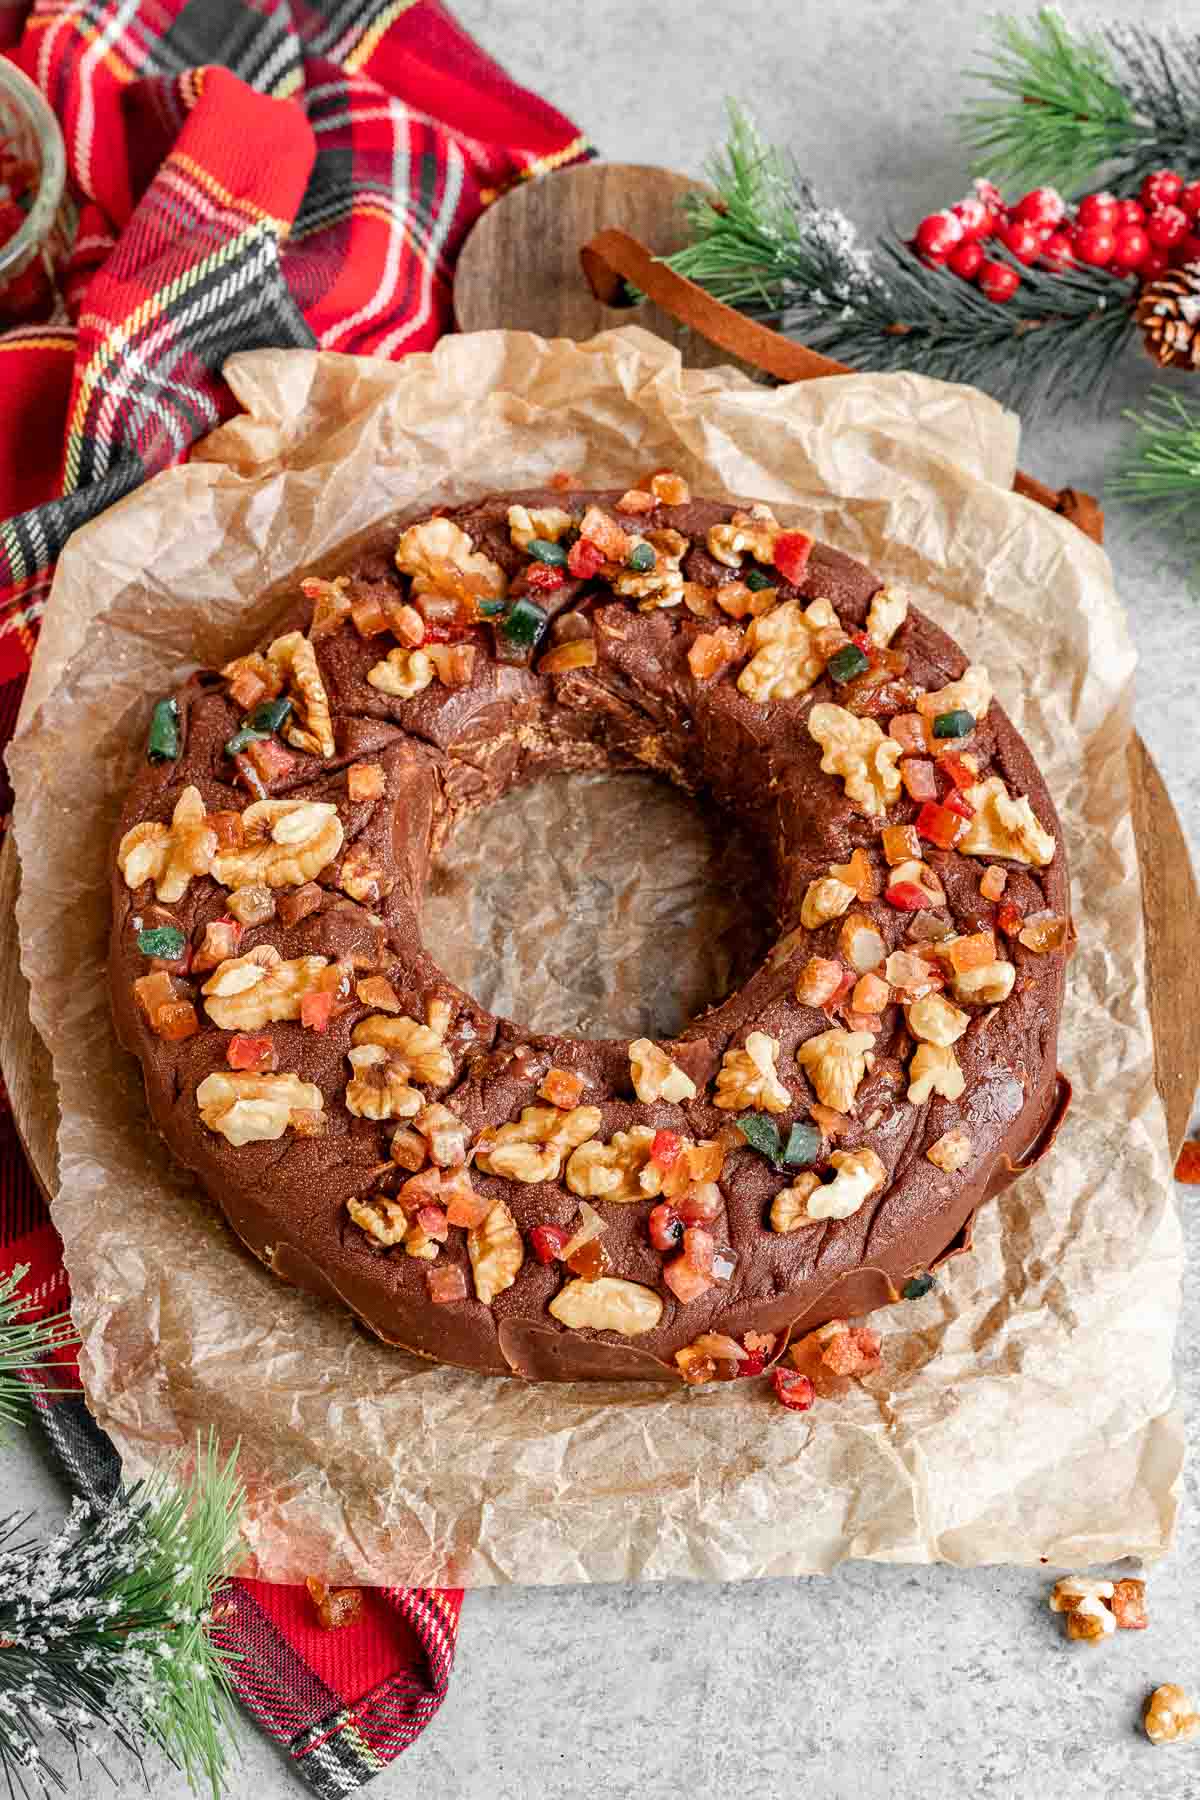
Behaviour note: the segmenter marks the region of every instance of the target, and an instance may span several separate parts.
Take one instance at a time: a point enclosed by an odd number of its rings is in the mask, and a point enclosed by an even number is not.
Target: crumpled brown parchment
[[[264,1577],[451,1584],[750,1577],[828,1570],[842,1558],[1085,1563],[1165,1549],[1183,1452],[1169,1365],[1182,1261],[1145,999],[1143,929],[1126,768],[1133,656],[1104,554],[1065,522],[1011,494],[1017,424],[981,394],[905,375],[835,379],[770,391],[728,371],[685,372],[666,345],[633,327],[580,344],[506,332],[454,338],[396,365],[301,351],[235,357],[228,372],[246,414],[215,433],[187,467],[167,472],[76,535],[61,562],[11,763],[17,791],[22,957],[62,1094],[61,1191],[53,1213],[66,1245],[89,1404],[137,1476],[210,1424],[241,1442],[252,1565]],[[935,1292],[879,1316],[884,1367],[843,1401],[797,1416],[773,1404],[761,1382],[690,1392],[644,1385],[530,1386],[421,1365],[370,1340],[341,1312],[285,1288],[245,1254],[147,1127],[138,1068],[114,1046],[105,997],[106,847],[120,795],[140,748],[148,702],[199,661],[223,660],[267,623],[265,593],[391,512],[542,480],[558,468],[607,485],[668,463],[699,492],[757,497],[901,583],[991,671],[998,694],[1039,756],[1068,828],[1079,934],[1059,1052],[1077,1095],[1054,1155],[978,1216],[973,1253],[945,1264]],[[607,839],[632,802],[622,783],[552,782],[477,822],[437,875],[430,903],[430,941],[488,1002],[596,1033],[684,1010],[730,972],[716,939],[739,923],[711,836],[681,800],[646,789],[627,876]],[[540,943],[535,920],[565,908],[579,917]],[[685,948],[664,970],[673,927]]]

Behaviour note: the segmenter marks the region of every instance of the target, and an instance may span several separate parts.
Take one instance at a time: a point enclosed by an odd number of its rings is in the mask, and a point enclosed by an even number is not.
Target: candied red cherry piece
[[[568,570],[573,577],[581,579],[593,579],[604,566],[605,558],[602,551],[588,539],[579,538],[571,547],[568,553]]]
[[[790,1410],[805,1412],[811,1409],[816,1398],[813,1382],[808,1376],[796,1370],[777,1366],[771,1373],[771,1380],[775,1395],[779,1402]]]
[[[680,1134],[666,1129],[656,1130],[652,1143],[650,1159],[664,1170],[672,1168],[678,1159],[683,1147],[683,1140]]]
[[[808,534],[798,531],[784,531],[776,538],[773,549],[772,558],[775,567],[787,582],[793,585],[799,585],[804,576],[813,546],[813,540]]]
[[[761,1349],[748,1351],[744,1359],[737,1364],[736,1373],[738,1378],[762,1375],[766,1364],[766,1355]]]
[[[663,1281],[681,1304],[686,1305],[698,1298],[713,1285],[713,1278],[690,1267],[681,1255],[666,1265],[663,1271]]]
[[[272,1039],[268,1036],[254,1036],[235,1034],[230,1040],[226,1049],[226,1059],[230,1069],[260,1073],[273,1071],[278,1067],[278,1058]]]
[[[965,236],[962,220],[949,210],[943,210],[926,216],[921,220],[916,229],[914,240],[918,252],[924,257],[932,261],[943,261]]]
[[[557,1259],[570,1238],[570,1233],[566,1228],[552,1224],[542,1224],[532,1228],[529,1234],[531,1248],[540,1263],[546,1265]]]
[[[328,1029],[336,996],[331,992],[311,992],[302,996],[300,1010],[300,1019],[302,1027],[322,1033]]]
[[[1143,206],[1150,213],[1157,209],[1175,205],[1184,191],[1184,181],[1178,173],[1170,169],[1160,169],[1149,174],[1144,178],[1139,191],[1139,196]]]
[[[674,1207],[664,1201],[652,1208],[648,1221],[648,1232],[651,1245],[661,1252],[678,1249],[682,1244],[685,1225]]]
[[[1020,278],[1017,272],[1008,265],[997,261],[985,260],[979,272],[976,282],[987,299],[995,303],[1002,304],[1012,299],[1020,285]]]
[[[1020,909],[1011,901],[1005,901],[999,907],[996,917],[996,924],[999,930],[1009,936],[1014,936],[1020,931],[1024,923],[1024,918]]]
[[[706,1224],[716,1218],[722,1209],[723,1199],[720,1189],[715,1182],[703,1182],[695,1184],[674,1201],[676,1211],[685,1224]]]
[[[566,578],[566,573],[562,567],[538,562],[529,565],[525,572],[525,585],[533,591],[547,592],[552,591],[564,585]]]
[[[941,804],[945,809],[955,813],[965,820],[969,820],[975,817],[975,810],[963,797],[961,793],[953,789],[945,795]]]

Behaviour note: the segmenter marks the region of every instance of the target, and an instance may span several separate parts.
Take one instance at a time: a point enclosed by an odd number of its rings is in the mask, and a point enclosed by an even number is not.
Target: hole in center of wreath
[[[745,982],[771,942],[773,927],[761,854],[727,816],[648,775],[579,773],[551,776],[465,819],[430,874],[423,915],[424,945],[446,974],[486,1007],[537,1032],[590,1037],[669,1036]]]

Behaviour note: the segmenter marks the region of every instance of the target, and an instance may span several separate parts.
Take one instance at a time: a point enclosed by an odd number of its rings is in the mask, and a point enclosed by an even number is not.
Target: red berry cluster
[[[1041,187],[1029,191],[1009,207],[993,182],[977,179],[974,193],[948,209],[928,215],[919,224],[912,244],[923,261],[976,284],[988,299],[1000,303],[1010,300],[1020,285],[1020,274],[1009,263],[986,256],[985,245],[989,239],[1003,245],[1018,262],[1061,272],[1084,264],[1144,283],[1157,279],[1170,267],[1200,259],[1200,181],[1188,183],[1174,170],[1159,170],[1145,177],[1137,198],[1120,198],[1104,190],[1084,197],[1072,211],[1055,188]]]

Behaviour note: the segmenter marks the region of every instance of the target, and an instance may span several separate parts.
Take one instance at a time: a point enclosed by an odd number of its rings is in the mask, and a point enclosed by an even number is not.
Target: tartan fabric
[[[22,279],[20,325],[0,332],[0,748],[10,739],[57,556],[72,530],[157,471],[178,461],[234,408],[219,371],[234,350],[307,345],[390,358],[431,346],[451,322],[450,279],[457,250],[480,209],[508,185],[591,154],[571,123],[487,58],[434,0],[0,0],[0,50],[36,82],[60,119],[70,177],[52,268]],[[248,1712],[291,1752],[297,1770],[321,1796],[347,1795],[409,1744],[439,1708],[452,1668],[461,1592],[387,1589],[368,1592],[362,1621],[342,1632],[321,1632],[305,1590],[238,1580],[220,1632],[237,1653],[233,1681]],[[0,1091],[0,1274],[30,1264],[24,1288],[42,1314],[62,1309],[69,1297],[58,1242]],[[55,1379],[75,1392],[35,1395],[36,1414],[74,1490],[101,1503],[119,1479],[115,1452],[87,1414],[69,1352],[55,1358]],[[0,764],[0,823],[6,827],[12,799]]]

